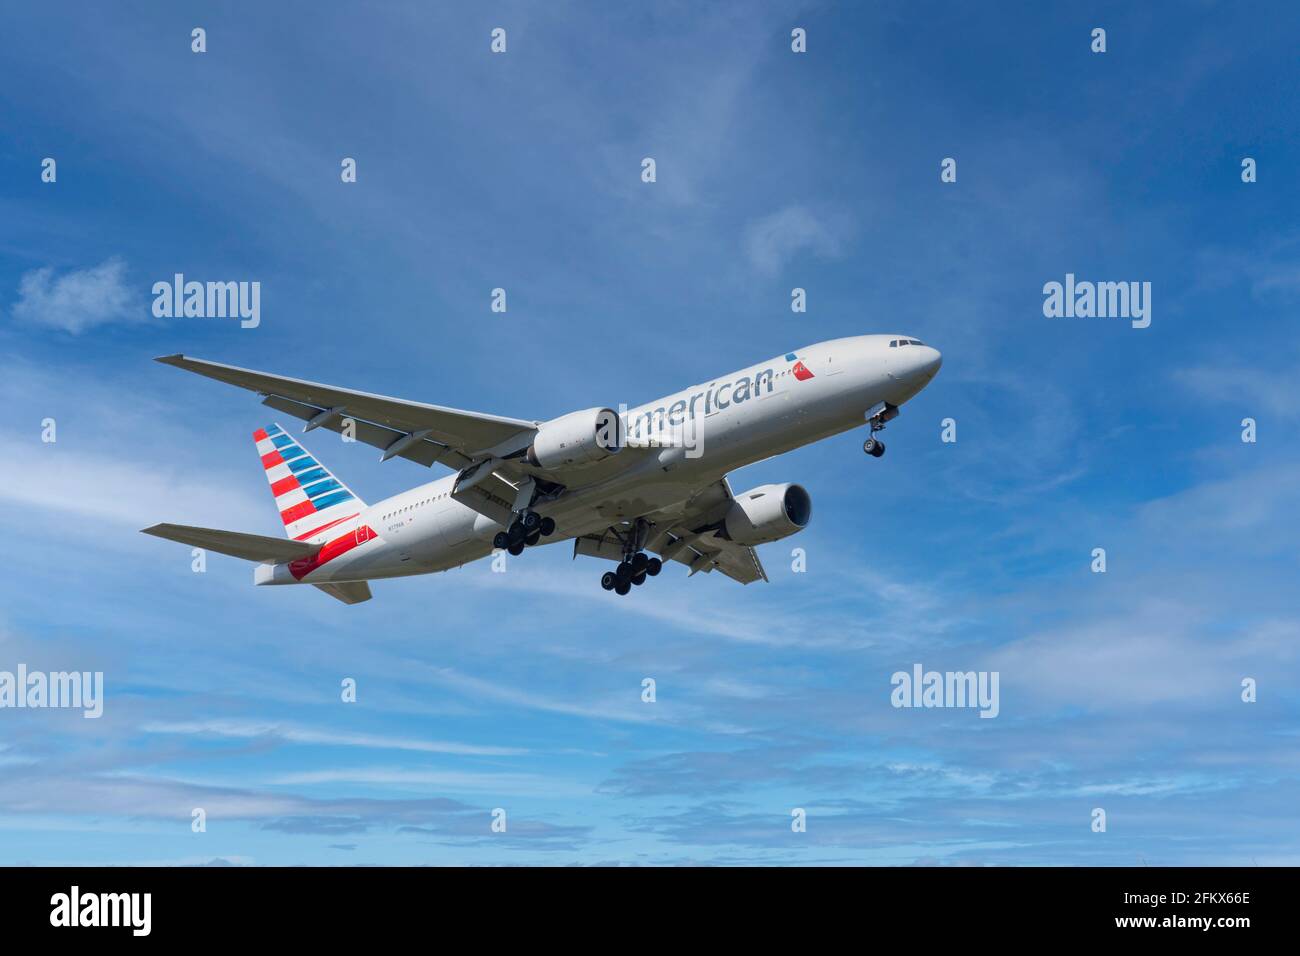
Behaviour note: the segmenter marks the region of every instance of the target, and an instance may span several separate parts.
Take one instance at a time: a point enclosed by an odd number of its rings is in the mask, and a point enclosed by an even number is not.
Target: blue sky
[[[13,11],[0,39],[0,484],[11,543],[0,589],[0,668],[103,670],[108,696],[101,720],[66,711],[0,711],[0,863],[478,864],[649,863],[1084,864],[1299,863],[1300,608],[1295,597],[1300,377],[1296,13],[1292,4],[942,4],[852,4],[406,4],[50,5]],[[889,455],[868,460],[854,432],[741,471],[735,486],[798,480],[814,497],[814,523],[796,538],[760,549],[772,583],[749,586],[672,569],[626,600],[598,590],[599,565],[560,546],[528,552],[498,575],[485,562],[439,576],[375,584],[375,601],[348,609],[311,589],[253,589],[248,564],[210,554],[206,574],[191,572],[189,551],[136,533],[161,520],[275,535],[278,523],[249,436],[272,417],[251,396],[150,362],[172,351],[473,410],[540,419],[583,407],[637,403],[816,340],[870,332],[911,333],[944,351],[943,372],[888,430]],[[914,665],[1001,673],[1001,714],[891,708],[890,674]],[[152,318],[150,286],[174,275],[262,283],[262,322]],[[1065,277],[1152,283],[1152,322],[1044,318],[1042,286]],[[368,501],[435,476],[317,432],[305,443]],[[508,53],[488,53],[492,28],[507,29]],[[340,183],[342,157],[358,160],[358,183]],[[808,313],[790,312],[792,287],[807,288]],[[190,52],[192,27],[207,29],[208,53]],[[942,158],[958,160],[957,183],[939,182]],[[507,289],[509,312],[488,311],[494,287]],[[808,53],[789,51],[795,26],[808,30]],[[343,677],[358,681],[357,703],[339,701]],[[1258,420],[1258,442],[1240,441],[1242,418]],[[1240,701],[1242,678],[1258,680],[1258,702]],[[1089,52],[1095,26],[1107,29],[1107,53]],[[1107,549],[1107,574],[1089,572],[1095,547]],[[56,184],[39,180],[45,156],[58,160]],[[656,158],[658,182],[640,182],[644,156]],[[957,443],[939,441],[943,418],[957,420]],[[1241,182],[1242,158],[1257,160],[1258,182]],[[507,810],[507,833],[489,832],[495,807]],[[1107,810],[1107,833],[1091,832],[1092,808]],[[191,833],[192,808],[207,810],[207,832]],[[808,811],[807,833],[791,832],[794,807]],[[807,573],[790,570],[794,546],[807,551]],[[657,702],[641,702],[642,678],[657,681]],[[40,441],[44,418],[57,420],[57,443]]]

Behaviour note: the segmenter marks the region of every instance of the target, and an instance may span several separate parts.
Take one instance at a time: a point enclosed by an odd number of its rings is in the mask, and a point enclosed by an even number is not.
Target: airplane
[[[628,410],[596,406],[541,422],[466,411],[284,377],[175,354],[156,361],[259,393],[265,406],[306,422],[303,433],[322,428],[382,449],[381,462],[400,457],[426,466],[447,466],[454,472],[369,506],[277,423],[252,432],[283,525],[285,538],[168,524],[143,529],[144,533],[254,562],[255,585],[310,584],[348,605],[371,599],[370,580],[445,571],[503,550],[517,557],[528,547],[572,539],[575,553],[615,563],[600,579],[601,588],[624,596],[675,560],[691,573],[716,571],[743,584],[768,579],[755,548],[801,531],[811,518],[811,497],[798,483],[765,484],[735,495],[726,476],[730,471],[861,426],[870,428],[862,450],[877,459],[886,449],[876,436],[939,372],[941,353],[912,337],[878,333],[819,342]]]

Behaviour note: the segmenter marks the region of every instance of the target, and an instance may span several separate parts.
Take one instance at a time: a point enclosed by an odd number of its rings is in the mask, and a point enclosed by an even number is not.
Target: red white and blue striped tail
[[[276,423],[252,433],[288,538],[309,542],[335,537],[351,528],[365,503]]]

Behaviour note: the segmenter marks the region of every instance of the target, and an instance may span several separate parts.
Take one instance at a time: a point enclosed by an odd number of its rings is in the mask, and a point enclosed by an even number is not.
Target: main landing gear
[[[494,536],[493,543],[494,548],[506,550],[513,556],[521,554],[525,547],[538,544],[541,538],[549,536],[554,533],[556,526],[555,520],[548,516],[544,517],[529,509],[520,513],[506,531],[499,532]]]
[[[647,578],[657,576],[662,569],[662,559],[648,556],[643,550],[649,538],[652,524],[644,518],[637,518],[625,534],[615,529],[611,529],[622,545],[623,559],[614,571],[604,573],[601,578],[601,586],[604,590],[613,591],[620,595],[626,595],[632,587],[644,584]]]
[[[660,558],[647,556],[644,552],[635,552],[618,565],[615,571],[603,573],[600,586],[607,591],[611,590],[622,596],[628,594],[632,587],[644,584],[647,578],[657,576],[663,567]]]

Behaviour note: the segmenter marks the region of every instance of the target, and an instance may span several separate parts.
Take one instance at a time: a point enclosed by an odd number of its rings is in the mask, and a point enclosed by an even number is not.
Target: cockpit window
[[[896,340],[890,340],[889,347],[893,348],[898,347],[900,341]]]
[[[907,340],[909,344],[918,346],[922,346],[923,344],[921,341],[913,339]]]

